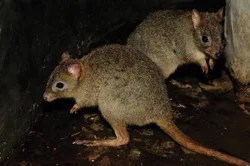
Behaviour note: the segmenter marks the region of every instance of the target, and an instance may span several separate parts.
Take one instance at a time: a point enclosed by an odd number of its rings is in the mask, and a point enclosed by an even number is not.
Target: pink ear
[[[61,61],[59,62],[60,64],[64,62],[69,59],[70,59],[70,56],[68,52],[63,52],[61,56]]]
[[[216,17],[219,23],[220,22],[223,20],[224,16],[223,17],[224,12],[224,8],[219,9],[216,13]]]
[[[67,71],[71,74],[77,78],[78,78],[82,75],[81,74],[82,71],[80,62],[74,61],[73,62],[69,62],[67,65]]]
[[[192,12],[192,18],[194,29],[197,29],[199,26],[201,22],[201,17],[197,10],[193,9]]]

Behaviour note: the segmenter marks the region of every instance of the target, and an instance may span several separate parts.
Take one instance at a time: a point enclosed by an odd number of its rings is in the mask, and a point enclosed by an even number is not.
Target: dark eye
[[[202,36],[202,42],[207,43],[208,41],[208,37],[206,36]]]
[[[57,88],[62,89],[64,86],[64,84],[60,82],[59,81],[56,85]]]

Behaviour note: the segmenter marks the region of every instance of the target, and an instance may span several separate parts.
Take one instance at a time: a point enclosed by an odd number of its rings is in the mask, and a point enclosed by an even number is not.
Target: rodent
[[[200,12],[194,9],[192,11],[176,10],[167,10],[157,11],[149,14],[147,18],[140,23],[127,39],[127,44],[139,50],[145,54],[161,68],[165,78],[169,78],[170,75],[174,73],[178,66],[190,63],[196,63],[200,65],[203,72],[208,73],[209,68],[212,69],[214,65],[214,61],[218,58],[224,47],[222,38],[223,34],[222,26],[221,22],[223,21],[223,7],[214,13]],[[209,62],[209,67],[208,67],[206,60],[207,58]]]
[[[175,141],[186,148],[199,153],[214,157],[227,162],[238,165],[250,166],[249,163],[240,159],[205,147],[194,141],[179,130],[172,120],[172,111],[164,78],[158,66],[142,53],[129,46],[115,44],[104,46],[96,49],[80,59],[71,59],[65,52],[60,63],[51,74],[46,86],[46,89],[43,96],[44,100],[49,101],[62,98],[74,98],[76,103],[69,112],[74,113],[82,107],[98,106],[102,116],[109,122],[115,133],[116,139],[94,140],[79,140],[72,142],[75,144],[84,144],[88,146],[107,146],[116,147],[129,144],[129,135],[127,129],[127,125],[134,125],[141,126],[153,123],[158,126]]]

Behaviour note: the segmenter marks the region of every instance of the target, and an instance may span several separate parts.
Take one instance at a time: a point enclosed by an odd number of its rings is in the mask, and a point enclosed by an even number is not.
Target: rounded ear
[[[217,22],[221,22],[224,18],[224,8],[223,7],[221,8],[215,13],[216,17],[216,19],[219,21]]]
[[[194,28],[195,29],[197,29],[199,26],[201,22],[201,17],[199,13],[196,9],[193,9],[192,12],[192,20]]]
[[[76,78],[78,79],[82,77],[81,76],[83,75],[83,69],[84,71],[83,67],[83,63],[82,65],[81,61],[77,60],[71,60],[73,61],[69,61],[64,65],[66,65],[66,69],[68,73],[72,75]]]
[[[63,52],[61,56],[61,60],[60,60],[59,64],[61,64],[71,58],[70,57],[70,56],[68,52],[66,51],[67,52]]]

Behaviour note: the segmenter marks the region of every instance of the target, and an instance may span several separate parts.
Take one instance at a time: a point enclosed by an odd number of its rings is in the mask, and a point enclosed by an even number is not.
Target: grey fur
[[[211,58],[216,59],[218,54],[223,48],[221,37],[222,35],[222,26],[220,23],[223,18],[223,9],[221,9],[216,13],[211,13],[199,12],[195,10],[191,11],[180,11],[182,10],[174,11],[170,10],[158,11],[150,14],[131,34],[128,39],[127,44],[139,50],[145,54],[160,67],[163,72],[165,78],[167,78],[173,73],[174,73],[178,66],[189,63],[196,63],[200,64],[204,72],[208,72],[208,67],[205,59],[207,54]],[[209,43],[203,43],[202,38],[203,34],[209,38]]]

